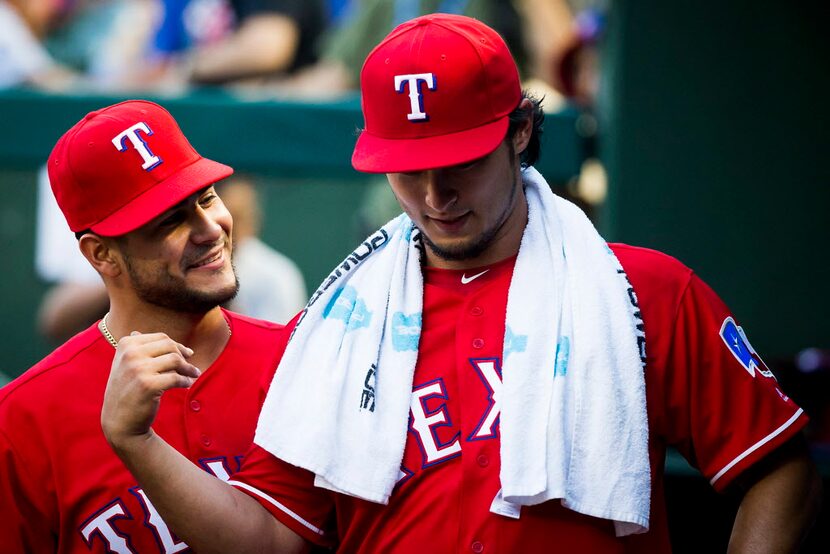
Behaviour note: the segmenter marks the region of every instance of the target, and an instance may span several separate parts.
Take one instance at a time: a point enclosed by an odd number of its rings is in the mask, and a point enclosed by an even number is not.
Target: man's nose
[[[216,242],[221,238],[224,231],[218,220],[212,212],[201,207],[197,207],[191,216],[193,232],[190,239],[197,244],[212,243]]]
[[[452,184],[443,170],[438,169],[425,171],[425,201],[428,207],[438,212],[447,212],[457,200],[458,196],[456,188]]]

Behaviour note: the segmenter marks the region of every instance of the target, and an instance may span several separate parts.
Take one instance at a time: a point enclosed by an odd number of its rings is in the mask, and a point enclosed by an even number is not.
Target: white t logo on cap
[[[147,144],[138,133],[141,131],[149,137],[153,134],[152,130],[143,122],[139,122],[120,133],[116,137],[112,139],[112,142],[119,152],[123,152],[127,150],[126,140],[129,140],[132,145],[138,152],[143,160],[142,168],[149,171],[162,162],[160,158],[152,153]]]
[[[420,88],[421,83],[426,83],[429,90],[435,90],[436,86],[435,77],[433,73],[421,73],[417,74],[395,75],[394,80],[395,88],[396,92],[400,93],[404,92],[405,83],[409,85],[409,97],[411,110],[407,117],[410,121],[428,120],[428,116],[423,110],[423,98]]]

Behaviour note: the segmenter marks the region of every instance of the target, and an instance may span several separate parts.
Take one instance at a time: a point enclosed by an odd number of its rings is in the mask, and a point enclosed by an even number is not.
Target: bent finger
[[[179,352],[170,352],[148,360],[146,364],[146,371],[159,374],[173,372],[195,379],[200,376],[201,372],[195,365],[191,364],[184,359]]]
[[[155,338],[151,340],[137,341],[125,346],[123,350],[124,354],[128,356],[142,356],[150,358],[157,357],[170,353],[177,353],[186,358],[192,356],[193,350],[173,340],[167,335],[163,333],[155,333]],[[147,337],[143,334],[142,337]]]
[[[195,382],[195,378],[189,377],[176,372],[166,372],[158,374],[154,377],[155,385],[158,390],[163,391],[175,388],[188,388]]]

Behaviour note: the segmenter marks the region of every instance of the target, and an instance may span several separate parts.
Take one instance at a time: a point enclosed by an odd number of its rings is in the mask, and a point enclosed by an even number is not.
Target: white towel
[[[520,506],[557,499],[574,511],[615,521],[618,536],[648,530],[650,483],[643,369],[644,339],[635,297],[616,258],[579,208],[555,196],[539,173],[530,167],[523,172],[529,216],[508,295],[503,361],[500,491],[490,511],[518,518]],[[423,290],[420,235],[403,213],[372,236],[337,268],[312,297],[290,341],[263,407],[254,441],[279,458],[315,473],[318,485],[374,502],[387,503],[398,479],[406,437],[413,376],[420,333]]]
[[[531,505],[559,498],[564,506],[584,514],[615,521],[618,536],[648,529],[650,498],[650,474],[644,374],[644,335],[636,299],[619,262],[580,209],[554,195],[540,174],[531,167],[523,175],[529,207],[529,221],[522,240],[508,296],[506,321],[508,329],[503,358],[503,386],[501,424],[501,495],[508,504]],[[497,500],[492,508],[501,514],[505,508]]]

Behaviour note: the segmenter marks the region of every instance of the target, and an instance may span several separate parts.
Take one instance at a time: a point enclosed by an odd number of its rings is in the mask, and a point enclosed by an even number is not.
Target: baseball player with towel
[[[102,277],[109,295],[110,311],[102,320],[74,337],[0,391],[0,553],[179,552],[188,548],[166,525],[145,493],[109,447],[101,431],[100,414],[110,367],[127,372],[137,367],[152,367],[165,387],[186,381],[202,372],[197,384],[187,389],[180,388],[152,401],[156,432],[203,471],[227,480],[250,447],[263,395],[285,343],[281,326],[237,315],[218,306],[234,296],[238,287],[231,263],[232,218],[212,186],[232,173],[232,168],[200,156],[189,143],[170,114],[155,103],[131,100],[89,114],[61,137],[47,161],[52,189],[84,256]],[[132,382],[128,387],[157,387],[158,383]]]
[[[199,552],[301,552],[311,544],[364,553],[670,552],[662,483],[665,447],[675,445],[719,490],[735,487],[744,493],[730,545],[737,552],[791,552],[803,538],[816,513],[820,485],[800,434],[807,417],[783,392],[726,306],[691,270],[664,254],[631,246],[606,244],[580,210],[555,196],[532,164],[538,156],[541,113],[537,101],[522,93],[515,64],[502,39],[487,26],[467,17],[435,14],[399,25],[366,59],[361,82],[365,126],[351,159],[358,170],[385,174],[404,211],[357,247],[324,281],[298,319],[264,402],[252,449],[230,483],[209,478],[153,431],[153,401],[168,385],[162,381],[147,391],[131,386],[121,367],[114,368],[102,414],[104,433],[173,530]],[[156,370],[150,366],[137,373],[153,383]]]

